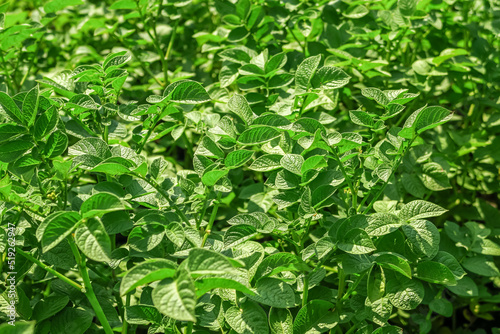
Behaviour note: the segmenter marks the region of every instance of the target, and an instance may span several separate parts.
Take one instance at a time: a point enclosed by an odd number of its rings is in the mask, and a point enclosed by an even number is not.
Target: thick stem
[[[74,256],[84,283],[85,289],[85,293],[92,307],[104,330],[106,334],[113,334],[113,331],[110,326],[105,314],[100,305],[94,292],[91,284],[90,279],[86,265],[86,261],[85,257],[80,254],[76,245],[71,235],[68,239]]]
[[[128,332],[128,323],[125,318],[125,316],[123,317],[122,334],[127,334]],[[126,296],[126,300],[125,307],[131,306],[130,305],[130,296],[128,293]],[[125,310],[124,313],[125,315]]]
[[[302,307],[304,307],[307,303],[308,298],[309,282],[309,278],[307,273],[304,273],[304,285],[303,290]]]
[[[63,275],[52,268],[43,263],[34,257],[30,254],[26,252],[25,252],[19,248],[16,248],[16,251],[23,256],[43,269],[57,277],[63,281],[74,287],[79,290],[82,291],[84,290],[84,287],[72,280]]]
[[[340,314],[341,309],[342,299],[344,293],[345,283],[345,274],[342,268],[339,267],[338,273],[339,279],[338,293],[337,297],[336,308]]]
[[[193,328],[193,322],[189,322],[186,328],[185,334],[192,334]]]
[[[210,234],[217,215],[218,208],[220,203],[221,193],[222,192],[218,192],[217,199],[215,202],[210,218],[207,228],[203,237],[201,248],[203,248],[204,247],[209,235]]]

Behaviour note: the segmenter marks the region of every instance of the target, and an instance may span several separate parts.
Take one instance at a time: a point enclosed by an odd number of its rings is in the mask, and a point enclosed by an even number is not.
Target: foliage
[[[498,92],[500,79],[498,29],[500,6],[493,1],[344,1],[170,0],[66,1],[52,0],[0,5],[0,265],[3,283],[0,300],[0,333],[255,333],[260,334],[477,332],[483,330],[498,331],[491,322],[499,308],[500,215],[498,208],[500,177]],[[10,303],[16,306],[16,327],[8,324]]]

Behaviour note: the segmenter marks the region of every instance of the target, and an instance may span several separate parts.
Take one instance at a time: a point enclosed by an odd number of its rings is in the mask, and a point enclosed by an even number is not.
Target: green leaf
[[[50,135],[48,139],[45,147],[43,153],[44,157],[53,158],[62,155],[66,149],[68,145],[68,137],[61,130],[57,130]]]
[[[161,324],[163,317],[160,313],[155,307],[147,305],[134,305],[132,306],[125,306],[125,318],[129,324],[144,325],[149,325],[150,323],[157,324]]]
[[[249,167],[249,169],[260,172],[264,172],[273,170],[281,168],[281,161],[282,155],[274,154],[266,154],[257,158]]]
[[[136,2],[133,0],[120,0],[113,2],[113,4],[108,8],[112,10],[123,9],[137,9],[137,2]]]
[[[122,66],[131,59],[131,55],[126,51],[123,51],[115,53],[109,54],[106,58],[103,63],[103,68],[105,72],[105,73],[109,73],[114,69],[118,68]]]
[[[83,202],[80,209],[83,218],[86,218],[99,216],[99,217],[109,212],[123,210],[127,209],[123,202],[115,195],[108,193],[98,193],[93,195]]]
[[[337,312],[331,312],[335,307],[335,305],[327,301],[321,300],[312,300],[301,308],[295,318],[293,325],[293,334],[300,334],[306,333],[311,334],[318,334],[323,333],[329,329],[333,328],[341,321]]]
[[[109,262],[111,257],[111,241],[101,221],[97,219],[89,219],[88,221],[79,225],[75,231],[75,242],[82,252],[89,258],[95,261],[102,262]]]
[[[0,334],[34,334],[35,332],[35,321],[26,322],[22,321],[16,321],[14,326],[10,324],[7,321],[0,325]]]
[[[453,286],[447,286],[446,288],[456,295],[463,297],[467,297],[469,298],[478,296],[478,287],[474,281],[469,277],[465,276],[461,279],[457,280],[457,285]]]
[[[38,109],[39,97],[39,88],[37,84],[36,86],[29,91],[26,95],[23,102],[22,109],[23,116],[26,126],[30,127],[34,124]]]
[[[34,133],[35,137],[38,141],[42,139],[53,130],[56,126],[59,119],[58,111],[55,106],[51,106],[51,107],[38,117],[35,123],[34,129]]]
[[[194,281],[196,289],[196,293],[198,298],[202,296],[206,293],[212,290],[217,288],[224,289],[229,289],[239,291],[249,295],[254,295],[255,293],[246,286],[239,282],[229,278],[217,277],[207,277],[203,278],[200,278]]]
[[[460,264],[456,258],[452,255],[448,253],[443,251],[439,251],[436,256],[432,259],[435,262],[437,262],[446,266],[453,274],[456,280],[459,280],[464,277],[466,273],[465,272]]]
[[[286,53],[282,52],[273,56],[266,62],[265,66],[265,70],[266,74],[268,74],[274,71],[281,69],[287,62],[287,58]]]
[[[20,125],[25,124],[23,125],[27,125],[21,111],[14,101],[13,101],[11,97],[4,92],[0,91],[0,104],[3,108],[3,109],[12,120]]]
[[[224,158],[225,154],[215,142],[207,136],[204,136],[202,140],[195,153],[199,155],[205,156],[213,158]]]
[[[301,175],[301,169],[304,162],[304,158],[300,155],[296,154],[286,154],[281,158],[280,163],[280,165],[285,169],[295,174],[300,175]]]
[[[259,126],[245,130],[239,137],[237,141],[243,145],[250,145],[261,144],[269,141],[280,136],[280,132],[274,128],[267,126]]]
[[[21,126],[19,126],[13,123],[3,123],[5,124],[0,124],[0,143],[11,139],[11,138],[16,136],[25,132],[25,128]]]
[[[341,237],[341,239],[338,244],[338,248],[348,253],[353,254],[364,254],[369,253],[377,249],[376,248],[368,234],[363,230],[358,228],[354,228]]]
[[[203,184],[204,184],[209,187],[213,187],[221,178],[228,174],[229,170],[225,169],[226,170],[215,170],[209,171],[203,174],[202,179]]]
[[[293,334],[293,317],[289,309],[275,308],[271,308],[269,312],[269,323],[272,334]]]
[[[237,168],[243,165],[249,160],[251,159],[254,153],[253,151],[249,150],[242,149],[240,150],[236,150],[229,153],[226,157],[224,163],[227,168]]]
[[[370,128],[374,126],[376,124],[375,123],[372,117],[366,112],[358,110],[354,110],[356,111],[349,111],[349,115],[351,120],[353,123],[361,126],[370,127]]]
[[[63,309],[67,305],[69,301],[69,297],[65,296],[61,296],[50,296],[43,299],[36,303],[33,312],[33,318],[39,323],[46,319],[48,319],[52,317]]]
[[[361,92],[363,96],[374,100],[379,104],[385,106],[389,104],[390,102],[389,98],[387,96],[384,92],[377,88],[363,88]]]
[[[500,276],[500,271],[492,260],[485,256],[481,255],[475,255],[477,256],[469,257],[465,258],[462,262],[463,267],[467,270],[478,275],[489,277],[493,277]]]
[[[342,14],[344,16],[351,19],[358,19],[363,17],[369,14],[369,9],[362,5],[360,5],[353,7],[349,8],[346,12]]]
[[[51,325],[50,330],[51,333],[63,333],[84,334],[87,330],[92,325],[93,315],[89,312],[81,308],[68,308],[70,307],[64,309],[54,317],[50,321]]]
[[[375,257],[375,262],[382,267],[393,270],[411,279],[412,275],[411,269],[409,264],[407,260],[398,254],[385,252],[383,253],[378,253],[378,256]]]
[[[165,259],[148,259],[136,265],[126,272],[121,281],[120,288],[120,294],[124,295],[138,287],[152,282],[162,280],[166,278],[170,278],[174,276],[177,265],[172,261]]]
[[[445,317],[451,317],[453,313],[453,305],[450,301],[440,298],[442,299],[435,299],[430,302],[429,305],[430,310],[439,314]]]
[[[412,15],[415,11],[417,7],[418,0],[398,0],[398,8],[400,13],[404,16],[412,16]]]
[[[221,89],[229,86],[234,83],[234,82],[238,77],[239,73],[238,72],[239,65],[235,64],[230,64],[232,65],[227,65],[222,67],[219,73],[219,80],[221,85]]]
[[[238,116],[248,125],[252,124],[254,118],[255,118],[254,114],[247,101],[245,97],[241,95],[235,94],[229,99],[228,103],[228,107],[232,112]]]
[[[176,246],[180,248],[184,244],[185,240],[185,235],[184,230],[181,224],[177,222],[172,222],[167,226],[165,230],[165,234],[169,240],[173,242]]]
[[[447,285],[456,285],[456,280],[453,274],[448,267],[443,264],[437,262],[431,261],[425,261],[418,264],[416,268],[415,276],[422,280],[432,283]]]
[[[242,303],[239,308],[234,306],[230,307],[225,313],[225,318],[227,322],[234,331],[239,334],[255,334],[253,333],[266,334],[270,333],[267,321],[267,315],[258,304],[247,300],[246,302]]]
[[[365,229],[369,236],[380,236],[388,234],[393,232],[401,227],[402,223],[399,218],[395,215],[388,213],[383,212],[375,213],[368,217],[368,221],[369,225]]]
[[[403,310],[411,310],[416,308],[423,300],[425,290],[421,282],[417,280],[408,278],[395,272],[388,276],[386,272],[386,295],[394,306]]]
[[[258,267],[254,276],[255,279],[259,280],[267,276],[271,276],[284,271],[308,271],[311,269],[309,267],[302,259],[295,255],[290,253],[276,253],[265,258]]]
[[[25,140],[18,139],[0,144],[0,161],[7,163],[13,162],[33,147],[33,143],[29,141]]]
[[[342,87],[349,83],[351,77],[340,68],[328,66],[324,66],[316,72],[312,80],[313,87],[320,87],[326,89],[337,89]]]
[[[293,290],[290,285],[286,283],[279,279],[266,277],[261,279],[257,282],[256,286],[255,294],[250,296],[251,299],[261,304],[270,306],[276,308],[291,308],[295,306],[295,295]]]
[[[235,63],[244,64],[249,63],[251,59],[251,57],[248,52],[247,52],[242,48],[231,48],[233,49],[228,49],[223,51],[219,53],[219,56],[224,59]]]
[[[321,55],[318,55],[307,58],[299,65],[295,74],[295,82],[298,89],[304,90],[308,90],[310,86],[311,81],[315,74],[321,60]]]
[[[227,230],[224,235],[224,248],[227,249],[234,247],[248,240],[257,235],[257,231],[255,227],[248,225],[235,225],[237,226],[232,226]]]
[[[206,102],[211,100],[210,96],[202,85],[197,82],[188,80],[171,83],[166,89],[163,96],[168,98],[170,101],[185,104],[197,104]]]
[[[232,263],[228,258],[221,254],[207,249],[195,248],[189,252],[189,255],[187,261],[187,267],[192,275],[196,277],[202,275],[221,275],[229,273],[236,270]]]
[[[196,322],[195,312],[196,298],[195,286],[188,270],[181,267],[179,267],[174,278],[167,278],[159,282],[157,286],[153,289],[152,296],[153,303],[161,313],[173,319],[180,321],[189,321]]]
[[[422,220],[417,220],[412,222],[408,225],[403,225],[402,229],[407,237],[411,247],[414,252],[421,256],[425,256],[430,259],[434,257],[437,253],[439,249],[440,235],[438,230],[435,225],[428,221]]]
[[[56,12],[61,10],[69,6],[74,6],[79,5],[84,3],[83,0],[54,0],[49,2],[44,5],[44,10],[47,14]]]
[[[416,220],[426,218],[439,216],[448,211],[440,206],[436,204],[422,200],[416,200],[403,205],[398,215],[402,221]]]
[[[76,156],[85,155],[90,155],[98,158],[103,160],[107,158],[111,157],[111,152],[107,144],[102,139],[98,138],[84,138],[68,148],[68,155]]]
[[[77,223],[81,218],[77,212],[69,211],[58,211],[48,216],[39,226],[36,233],[38,240],[41,241],[42,249],[45,254],[48,251],[53,248],[69,235],[72,233]]]

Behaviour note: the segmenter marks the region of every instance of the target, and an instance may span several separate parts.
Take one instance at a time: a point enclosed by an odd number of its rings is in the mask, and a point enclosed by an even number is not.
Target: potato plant
[[[358,333],[494,333],[500,330],[493,320],[499,310],[500,242],[498,127],[498,103],[491,100],[498,85],[498,5],[491,1],[335,1],[175,1],[171,0],[53,1],[0,5],[0,81],[0,320],[0,334],[69,333],[271,334]],[[459,41],[435,52],[436,39],[448,36],[448,30],[461,33]]]

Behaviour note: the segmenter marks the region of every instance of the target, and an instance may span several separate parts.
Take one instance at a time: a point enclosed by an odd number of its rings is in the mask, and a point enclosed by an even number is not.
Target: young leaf
[[[369,253],[377,249],[366,232],[362,229],[354,228],[341,237],[341,239],[338,245],[338,248],[348,253],[353,254],[364,254]]]
[[[249,169],[256,171],[263,172],[269,171],[281,168],[281,161],[282,155],[274,154],[266,154],[257,158],[249,167]]]

